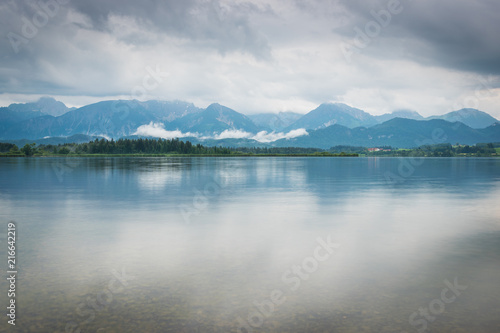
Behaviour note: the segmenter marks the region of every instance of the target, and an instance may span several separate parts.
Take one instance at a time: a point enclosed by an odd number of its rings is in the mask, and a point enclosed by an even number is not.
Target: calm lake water
[[[395,158],[6,158],[0,159],[0,248],[2,275],[0,293],[3,311],[0,331],[35,332],[412,332],[500,332],[500,159],[456,158],[415,160]],[[7,324],[7,225],[8,221],[15,221],[17,229],[16,327]]]

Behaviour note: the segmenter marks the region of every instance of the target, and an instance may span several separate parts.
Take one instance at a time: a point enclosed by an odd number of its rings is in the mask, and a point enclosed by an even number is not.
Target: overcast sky
[[[254,1],[224,0],[0,0],[0,105],[37,100],[41,96],[53,96],[71,106],[80,106],[102,100],[121,98],[185,100],[204,108],[215,101],[246,114],[265,112],[294,111],[305,113],[324,102],[342,102],[377,115],[399,109],[415,110],[426,116],[444,113],[464,107],[473,107],[487,112],[500,119],[500,1],[496,0],[381,0],[258,0]]]

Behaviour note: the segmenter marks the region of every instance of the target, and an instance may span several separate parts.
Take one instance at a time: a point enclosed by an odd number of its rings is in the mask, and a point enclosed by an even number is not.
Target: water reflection
[[[450,332],[496,332],[500,327],[497,283],[500,276],[500,210],[497,201],[500,196],[500,161],[489,159],[427,159],[400,183],[387,183],[386,171],[398,173],[402,159],[274,158],[91,158],[80,160],[59,177],[53,166],[59,159],[0,159],[0,205],[3,220],[18,220],[20,237],[21,291],[18,298],[23,312],[18,331],[63,331],[69,322],[84,331],[129,332],[232,332],[250,330],[268,332],[384,332],[418,331],[422,324],[412,325],[408,316],[441,296],[445,281],[457,280],[468,288],[428,325],[429,331]],[[117,271],[132,277],[108,304],[99,303]],[[312,262],[319,239],[329,238],[340,247],[325,261]],[[283,301],[272,309],[263,307],[276,289],[281,291]],[[180,207],[193,210],[190,219],[186,220]],[[251,317],[256,311],[263,318]]]

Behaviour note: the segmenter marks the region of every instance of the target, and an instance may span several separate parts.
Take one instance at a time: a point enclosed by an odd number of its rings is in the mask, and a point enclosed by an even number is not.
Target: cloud
[[[373,39],[368,47],[361,51],[380,57],[399,58],[404,57],[422,64],[435,65],[458,70],[477,72],[485,74],[500,74],[500,45],[498,41],[498,32],[500,28],[500,2],[488,0],[473,1],[461,0],[421,1],[401,0],[398,9],[400,13],[393,15],[387,20],[383,12],[387,14],[389,1],[381,0],[353,1],[347,0],[338,1],[349,14],[349,18],[342,27],[335,30],[346,38],[355,37],[354,28],[365,29],[370,21],[378,22],[376,19],[388,22]]]
[[[266,143],[273,142],[282,139],[289,139],[298,137],[308,135],[308,133],[304,128],[293,130],[287,133],[277,133],[273,132],[269,133],[266,131],[262,131],[255,134],[240,130],[226,130],[219,134],[217,134],[211,137],[205,137],[205,139],[213,139],[217,140],[228,139],[248,139],[255,140],[259,142]]]
[[[248,132],[240,130],[229,130],[227,129],[225,130],[219,134],[215,134],[214,136],[210,137],[205,137],[208,139],[222,140],[223,139],[240,139],[249,138],[253,135],[252,134]]]
[[[183,133],[177,130],[171,131],[165,130],[163,124],[150,122],[149,124],[145,125],[139,126],[136,131],[133,135],[145,136],[161,138],[166,139],[178,138],[191,137],[196,137],[199,135],[196,133],[189,133],[191,132]]]
[[[149,0],[138,3],[134,0],[106,1],[98,0],[72,1],[73,8],[88,17],[96,30],[108,32],[113,30],[112,17],[119,17],[129,18],[149,31],[178,37],[196,42],[201,46],[215,48],[222,54],[235,51],[239,51],[249,53],[260,59],[270,59],[270,47],[264,35],[260,33],[252,24],[249,18],[253,13],[261,13],[267,11],[266,7],[260,7],[245,1],[189,0]],[[140,36],[132,34],[120,36],[122,40],[133,45],[141,42]]]
[[[274,133],[276,132],[267,133],[266,131],[262,131],[258,133],[254,136],[251,138],[257,141],[265,143],[272,142],[282,139],[290,139],[302,136],[309,135],[307,131],[303,128],[299,129],[291,130],[291,131],[287,133]]]
[[[152,123],[138,127],[134,135],[145,136],[167,139],[190,137],[194,137],[203,140],[207,140],[211,139],[215,140],[232,139],[249,139],[264,143],[273,142],[282,139],[289,139],[307,135],[309,134],[304,128],[293,130],[287,133],[279,133],[262,131],[256,134],[251,133],[241,130],[229,130],[227,129],[222,132],[217,134],[215,133],[211,136],[202,136],[198,133],[189,133],[191,132],[184,133],[178,130],[172,131],[165,130],[163,124],[150,122]]]
[[[347,63],[340,48],[343,42],[352,40],[356,27],[364,29],[367,23],[375,20],[371,12],[387,9],[388,0],[183,0],[100,0],[68,1],[44,22],[33,18],[41,10],[36,0],[7,0],[0,3],[0,105],[34,100],[43,95],[53,96],[69,105],[77,106],[106,99],[138,99],[187,100],[201,107],[217,102],[246,114],[287,111],[306,113],[321,103],[331,101],[344,102],[375,114],[380,114],[403,108],[416,110],[424,115],[443,114],[459,102],[476,95],[476,87],[487,79],[489,87],[482,89],[477,107],[500,118],[500,46],[497,35],[500,30],[500,2],[491,0],[400,1],[404,11],[392,17],[390,23],[364,48],[354,55],[351,64]],[[148,68],[158,68],[171,75],[141,97],[132,94],[155,82],[148,78]],[[17,54],[8,38],[10,32],[21,36],[25,22],[37,23],[36,33],[19,44]]]

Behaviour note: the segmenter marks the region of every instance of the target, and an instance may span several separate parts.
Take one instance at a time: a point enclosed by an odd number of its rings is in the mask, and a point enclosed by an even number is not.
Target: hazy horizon
[[[368,113],[373,116],[377,116],[399,112],[416,112],[426,118],[434,116],[440,116],[453,111],[458,111],[461,109],[453,110],[448,110],[444,113],[428,115],[424,115],[417,110],[405,109],[398,109],[394,110],[384,113],[372,113],[368,111],[362,109],[354,105],[350,105],[346,103],[340,102],[324,102],[319,104],[311,109],[302,112],[289,110],[272,112],[274,111],[264,111],[248,113],[245,113],[231,107],[218,102],[215,102],[205,106],[201,106],[196,104],[189,101],[176,99],[172,100],[158,99],[147,99],[149,100],[138,101],[142,103],[151,101],[170,102],[177,102],[190,103],[197,107],[201,109],[205,109],[214,104],[220,104],[246,116],[265,114],[293,113],[304,115],[314,110],[321,105],[326,104],[344,104],[350,107],[361,110]],[[44,98],[50,98],[56,101],[64,103],[68,108],[73,108],[78,109],[92,104],[96,104],[102,102],[112,101],[116,99],[105,99],[97,101],[92,103],[81,105],[76,106],[67,104],[60,100],[52,96],[42,96],[36,99],[23,102],[16,102],[5,105],[0,106],[1,107],[7,107],[12,104],[16,104],[35,103],[39,101]],[[125,100],[131,102],[135,100],[133,99]],[[472,109],[470,108],[462,108],[465,109]],[[491,115],[496,118],[494,115],[490,114]],[[484,110],[479,110],[485,112]]]

